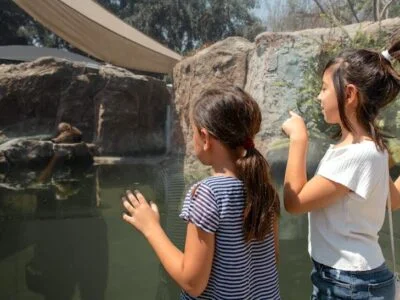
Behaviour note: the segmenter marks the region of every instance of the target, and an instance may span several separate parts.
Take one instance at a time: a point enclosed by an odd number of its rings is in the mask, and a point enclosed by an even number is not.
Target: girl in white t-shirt
[[[394,183],[389,179],[387,150],[375,122],[381,108],[394,101],[400,90],[400,76],[393,67],[394,59],[400,60],[400,31],[393,36],[391,48],[381,53],[363,49],[344,51],[328,63],[323,74],[323,83],[319,98],[325,121],[329,124],[338,124],[341,130],[339,143],[331,145],[321,161],[314,177],[308,181],[306,175],[306,155],[308,139],[307,130],[302,118],[291,111],[291,117],[281,126],[290,139],[290,146],[284,184],[284,200],[286,211],[296,214],[309,212],[309,250],[314,266],[311,276],[313,286],[312,299],[394,299],[394,276],[387,268],[378,241],[378,233],[384,222],[386,204],[390,181],[393,208],[400,206],[400,179]]]

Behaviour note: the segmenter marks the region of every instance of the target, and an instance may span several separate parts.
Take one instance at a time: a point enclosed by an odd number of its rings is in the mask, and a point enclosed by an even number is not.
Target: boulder
[[[45,57],[32,62],[13,65],[0,65],[0,122],[1,140],[14,137],[44,135],[53,136],[57,130],[57,125],[62,122],[68,122],[82,131],[82,141],[89,143],[95,143],[98,148],[100,155],[111,155],[115,156],[130,155],[139,155],[155,153],[164,153],[166,149],[166,132],[168,108],[171,104],[171,96],[164,82],[155,78],[148,76],[137,75],[127,70],[109,65],[101,66],[97,69],[89,68],[84,64],[50,57]]]
[[[243,88],[246,83],[248,55],[255,45],[243,38],[237,37],[230,37],[198,52],[193,56],[186,58],[176,65],[173,71],[175,94],[175,105],[178,118],[173,130],[183,134],[183,139],[178,140],[173,138],[171,142],[175,145],[174,152],[182,152],[191,153],[192,149],[191,142],[191,130],[189,122],[189,114],[190,104],[192,101],[206,85],[219,84],[232,84],[237,85]],[[173,137],[177,136],[182,137],[181,135],[174,133]]]
[[[193,56],[185,58],[174,67],[175,96],[175,102],[179,123],[174,128],[181,130],[184,137],[180,140],[175,140],[176,149],[182,149],[184,144],[188,145],[185,152],[185,170],[192,172],[205,168],[198,163],[192,152],[191,142],[191,132],[189,124],[189,109],[192,101],[206,85],[218,83],[225,83],[237,85],[244,88],[249,94],[253,96],[260,106],[263,120],[261,129],[256,138],[257,148],[263,153],[268,153],[270,144],[282,138],[281,125],[289,117],[288,110],[296,110],[299,88],[303,86],[304,74],[311,59],[321,52],[321,45],[325,40],[333,41],[355,36],[360,31],[375,35],[380,30],[391,33],[400,26],[400,18],[395,18],[376,23],[368,22],[350,25],[339,28],[322,28],[312,29],[295,32],[285,32],[281,33],[271,32],[260,33],[253,44],[242,38],[233,37],[226,39],[198,52]]]
[[[96,146],[92,144],[81,143],[69,144],[54,144],[53,142],[49,141],[34,140],[25,138],[16,138],[10,140],[7,142],[0,145],[0,164],[4,169],[8,166],[23,166],[40,167],[46,165],[53,158],[57,158],[57,161],[62,161],[63,164],[91,164],[93,161],[93,157],[96,153]]]

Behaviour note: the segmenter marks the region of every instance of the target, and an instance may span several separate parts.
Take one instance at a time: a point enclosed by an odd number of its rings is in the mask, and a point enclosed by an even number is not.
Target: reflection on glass
[[[162,225],[175,244],[182,248],[185,235],[185,224],[178,217],[186,188],[184,180],[182,162],[177,159],[160,163],[115,165],[102,165],[76,168],[63,167],[51,169],[50,175],[43,176],[43,170],[18,170],[1,174],[0,189],[0,281],[1,299],[63,299],[68,300],[83,299],[151,299],[160,300],[179,299],[179,287],[169,278],[146,241],[121,219],[122,209],[120,198],[126,189],[140,189],[147,198],[153,200],[159,205]],[[308,225],[307,216],[290,216],[282,209],[280,233],[280,261],[279,268],[282,299],[308,299],[311,287],[309,277],[311,266],[307,250],[307,235]],[[281,188],[286,160],[284,150],[279,150],[276,154],[270,153],[269,159],[276,183]],[[385,226],[381,235],[381,243],[387,258],[391,256],[388,232]],[[309,159],[309,174],[313,175],[316,165]],[[318,155],[314,153],[315,160],[319,161]],[[395,227],[398,217],[394,214]]]

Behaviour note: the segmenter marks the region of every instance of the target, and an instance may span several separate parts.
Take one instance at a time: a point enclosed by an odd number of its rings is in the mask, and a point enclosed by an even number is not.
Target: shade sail
[[[157,42],[125,23],[92,0],[14,0],[20,7],[47,28],[68,42],[75,47],[99,59],[117,66],[151,72],[164,73],[171,73],[174,66],[181,58],[180,55]]]
[[[8,46],[0,46],[0,59],[15,61],[32,61],[37,59],[41,57],[50,56],[59,58],[66,59],[76,62],[80,62],[96,66],[97,62],[87,57],[77,54],[60,49],[52,48],[40,47],[20,45],[12,45]]]

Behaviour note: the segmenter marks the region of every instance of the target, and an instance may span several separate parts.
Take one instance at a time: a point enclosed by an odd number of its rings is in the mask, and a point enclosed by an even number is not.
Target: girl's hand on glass
[[[295,113],[291,111],[288,113],[290,114],[290,118],[285,121],[282,126],[282,129],[285,134],[291,139],[301,139],[306,140],[307,138],[307,129],[304,121],[302,117]]]
[[[123,219],[134,227],[147,237],[151,233],[153,229],[160,225],[160,217],[157,205],[151,201],[147,202],[143,195],[138,191],[134,191],[134,193],[128,190],[126,193],[126,195],[121,198],[123,206],[127,211],[123,214]]]

